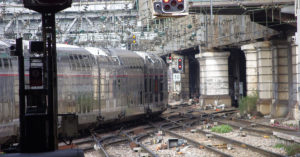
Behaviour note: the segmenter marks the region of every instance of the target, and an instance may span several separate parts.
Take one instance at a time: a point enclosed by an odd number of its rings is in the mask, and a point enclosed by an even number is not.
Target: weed
[[[277,143],[274,147],[275,148],[284,148],[285,146],[285,145],[281,143]]]
[[[239,100],[239,110],[241,115],[247,114],[248,113],[252,113],[256,111],[256,106],[258,98],[258,94],[257,93],[253,93],[253,94],[242,98],[242,99]]]
[[[216,126],[211,129],[212,132],[223,133],[227,133],[232,131],[233,130],[231,126],[227,125],[218,125],[220,126]]]
[[[292,156],[297,154],[300,153],[300,144],[291,144],[293,145],[289,145],[285,147],[285,151],[286,151],[288,156]]]
[[[300,153],[300,144],[295,144],[287,145],[279,143],[275,145],[274,148],[284,148],[284,149],[288,156],[292,156],[297,154]]]

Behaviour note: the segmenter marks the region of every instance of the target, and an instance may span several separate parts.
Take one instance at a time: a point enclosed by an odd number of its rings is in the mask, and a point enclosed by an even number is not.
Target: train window
[[[11,68],[12,68],[12,61],[13,60],[9,59],[9,63]]]
[[[149,91],[152,92],[152,79],[150,77],[149,82]]]
[[[2,68],[2,59],[0,57],[0,68]]]
[[[118,81],[118,88],[120,89],[121,82],[119,78]]]
[[[144,82],[144,87],[146,93],[147,91],[147,79],[145,79]]]
[[[81,65],[80,67],[80,61],[78,56],[76,55],[74,55],[74,59],[76,66],[76,70],[80,70]]]
[[[76,65],[74,57],[71,55],[70,54],[69,59],[70,63],[69,61],[70,65],[71,70],[75,70],[76,69]]]
[[[164,91],[163,90],[163,78],[160,78],[160,92]]]
[[[81,66],[80,70],[84,70],[86,66],[85,63],[85,62],[82,55],[78,55],[77,58],[78,56],[78,64],[80,68]]]
[[[7,68],[9,67],[9,62],[7,58],[5,58],[3,59],[4,67]]]
[[[142,102],[143,98],[143,95],[141,90],[140,93],[140,104],[144,103]]]
[[[87,67],[89,70],[92,65],[92,61],[89,55],[83,55],[83,59],[86,67]]]
[[[158,78],[156,75],[155,80],[155,91],[154,89],[155,95],[155,102],[158,102]]]
[[[156,75],[155,80],[155,93],[159,92],[158,91],[158,79]]]

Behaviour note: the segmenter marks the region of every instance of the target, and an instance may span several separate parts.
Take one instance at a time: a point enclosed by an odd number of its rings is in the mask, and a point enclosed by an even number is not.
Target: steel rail
[[[99,138],[98,140],[96,136],[92,134],[94,140],[100,149],[103,155],[105,155],[105,157],[109,157],[109,155],[104,148],[101,143],[101,138],[99,141]]]
[[[267,135],[269,136],[273,136],[273,133],[271,132],[261,130],[249,128],[249,126],[240,126],[236,124],[229,123],[217,120],[214,120],[214,121],[219,123],[222,124],[226,124],[231,126],[235,128],[239,128],[238,129],[242,128],[242,130],[245,130],[251,132],[255,132],[261,134]]]
[[[178,126],[174,126],[174,127],[166,129],[165,130],[162,126],[158,127],[153,124],[154,123],[149,122],[150,125],[159,129],[160,129],[165,132],[171,135],[172,136],[174,136],[178,138],[184,139],[196,146],[198,149],[201,145],[202,146],[208,150],[209,150],[220,155],[224,157],[232,157],[231,155],[224,153],[214,148],[204,144],[196,141],[192,139],[182,136],[176,133],[169,130],[169,129],[173,129],[178,128]],[[179,128],[180,127],[182,126],[179,126]]]
[[[135,140],[129,135],[127,135],[129,134],[123,131],[121,134],[125,135],[130,141],[135,143],[135,144],[140,146],[141,147],[146,151],[151,154],[151,156],[155,157],[159,157],[156,153],[146,147],[146,146],[139,142]]]
[[[235,144],[240,147],[243,148],[248,148],[259,153],[272,157],[283,157],[283,155],[268,151],[269,150],[266,150],[250,145],[239,141],[224,137],[210,132],[208,132],[201,130],[197,129],[197,132],[200,133],[207,135],[205,134],[211,134],[218,139]],[[182,126],[184,126],[184,124],[179,124]],[[172,121],[169,122],[173,123]]]
[[[276,127],[271,126],[255,122],[251,122],[246,120],[237,119],[233,119],[233,121],[238,122],[246,123],[250,124],[252,123],[258,125],[256,126],[260,126],[272,129],[273,130],[275,130],[287,132],[295,132],[298,130],[284,128]]]
[[[266,155],[270,157],[284,157],[284,155],[279,154],[266,150],[250,145],[243,142],[242,142],[235,140],[225,137],[209,132],[208,132],[201,130],[197,129],[198,134],[199,133],[206,134],[211,134],[218,139],[231,143],[236,144],[236,145],[241,147],[244,148],[248,148],[259,153]]]

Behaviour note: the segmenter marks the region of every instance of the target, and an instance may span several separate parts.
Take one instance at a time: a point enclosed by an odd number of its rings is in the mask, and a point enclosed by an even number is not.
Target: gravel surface
[[[229,138],[246,143],[247,144],[255,146],[263,149],[268,150],[272,152],[284,155],[286,155],[285,151],[283,149],[275,148],[273,147],[278,143],[284,143],[284,141],[279,139],[273,138],[275,137],[270,137],[266,138],[259,136],[255,136],[247,134],[247,136],[245,137],[241,137],[238,130],[234,130],[233,132],[227,133],[217,133],[213,132],[216,134]],[[210,130],[206,130],[204,131],[209,131],[210,133]]]
[[[219,140],[212,138],[211,139],[206,137],[205,135],[197,133],[192,133],[185,131],[177,131],[175,132],[181,135],[182,135],[191,139],[193,139],[201,143],[208,145],[219,145],[226,144],[226,143],[220,140]],[[265,155],[260,154],[251,150],[242,148],[234,145],[232,145],[233,150],[230,150],[222,148],[217,148],[218,150],[230,155],[238,157],[264,157]]]
[[[84,153],[85,157],[101,157],[101,155],[98,151],[92,150],[94,151],[91,151]]]
[[[175,138],[171,136],[165,135],[163,138],[162,142],[157,144],[151,144],[151,140],[155,139],[155,137],[150,137],[143,140],[142,142],[145,146],[153,151],[161,157],[201,157],[214,157],[218,156],[213,153],[204,149],[199,149],[194,147],[194,146],[187,144],[188,145],[177,147],[180,149],[178,153],[176,150],[176,148],[166,149],[156,149],[162,145],[162,143],[165,144],[167,143],[168,139],[173,138]]]
[[[106,147],[106,149],[105,149],[110,156],[113,157],[139,157],[139,153],[135,152],[130,148],[129,143],[119,143],[121,144],[117,144],[110,146]]]

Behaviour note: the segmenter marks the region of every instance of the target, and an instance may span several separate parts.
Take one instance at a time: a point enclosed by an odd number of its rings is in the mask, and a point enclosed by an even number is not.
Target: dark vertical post
[[[57,97],[57,76],[56,55],[56,44],[55,23],[55,13],[44,13],[42,14],[43,35],[43,39],[45,46],[45,54],[47,54],[47,62],[48,64],[47,69],[48,81],[47,79],[48,99],[48,110],[49,132],[48,141],[50,151],[51,150],[55,150],[58,146],[57,141],[57,115],[58,109],[57,104],[58,106]]]
[[[22,38],[20,38],[16,40],[16,50],[18,55],[19,73],[19,104],[20,102],[19,112],[20,132],[20,140],[21,150],[24,150],[25,136],[25,122],[24,124],[25,116],[25,91],[24,93],[25,87],[24,70],[24,62],[23,49]]]

